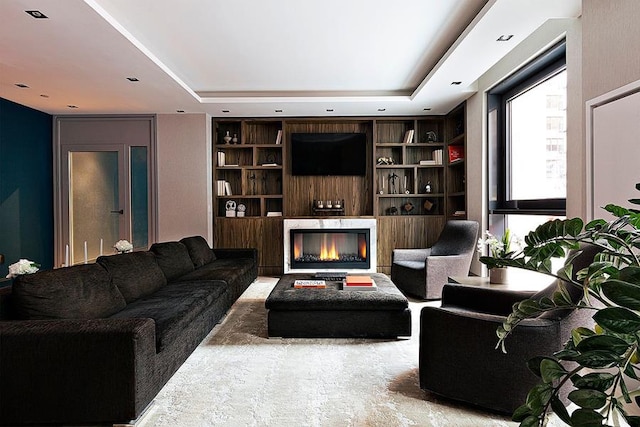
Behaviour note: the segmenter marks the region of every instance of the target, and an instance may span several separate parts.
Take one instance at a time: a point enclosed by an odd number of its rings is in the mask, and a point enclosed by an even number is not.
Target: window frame
[[[509,101],[518,95],[523,93],[542,82],[566,70],[566,41],[562,40],[487,92],[488,158],[488,175],[489,214],[514,214],[566,216],[566,198],[528,199],[513,199],[509,197],[510,191],[510,173],[511,169],[509,131]]]

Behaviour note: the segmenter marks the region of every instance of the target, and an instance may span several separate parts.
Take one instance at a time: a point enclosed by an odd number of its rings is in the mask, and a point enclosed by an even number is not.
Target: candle
[[[87,241],[84,241],[84,263],[87,264],[88,262],[88,254]]]
[[[101,237],[100,242],[100,248],[99,253],[101,257],[103,254],[103,240]]]
[[[67,267],[69,266],[69,246],[67,243],[65,250],[65,261],[64,266]]]

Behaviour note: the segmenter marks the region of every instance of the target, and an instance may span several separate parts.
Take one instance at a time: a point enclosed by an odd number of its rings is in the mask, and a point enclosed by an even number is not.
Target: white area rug
[[[419,310],[425,303],[411,302],[413,330],[411,339],[394,340],[338,339],[293,339],[267,338],[265,299],[278,279],[261,277],[253,283],[232,308],[223,322],[215,327],[156,397],[155,403],[139,423],[140,427],[163,426],[171,427],[240,426],[485,426],[516,426],[507,418],[442,399],[419,388],[418,365]],[[465,381],[452,374],[451,381]]]

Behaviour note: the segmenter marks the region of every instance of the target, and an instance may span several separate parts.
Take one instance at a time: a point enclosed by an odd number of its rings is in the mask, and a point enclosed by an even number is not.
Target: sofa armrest
[[[149,403],[157,391],[154,386],[155,344],[155,323],[150,319],[45,320],[0,322],[0,419],[9,423],[101,423],[135,419]]]
[[[446,284],[442,291],[442,307],[456,307],[479,312],[505,316],[509,315],[512,311],[513,304],[529,298],[536,293],[532,291],[509,291],[501,289],[455,284]]]
[[[225,259],[226,258],[250,258],[254,259],[257,264],[258,260],[258,253],[257,249],[253,248],[215,248],[213,250],[217,258]]]

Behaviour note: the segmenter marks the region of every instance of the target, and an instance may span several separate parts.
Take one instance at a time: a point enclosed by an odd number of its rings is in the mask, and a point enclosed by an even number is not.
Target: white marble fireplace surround
[[[370,268],[353,270],[345,269],[313,269],[314,272],[334,272],[338,271],[355,272],[368,272],[375,273],[377,266],[377,226],[375,218],[320,218],[316,219],[284,219],[284,273],[303,273],[311,271],[304,269],[291,269],[291,253],[290,230],[294,229],[370,229],[369,252]]]

